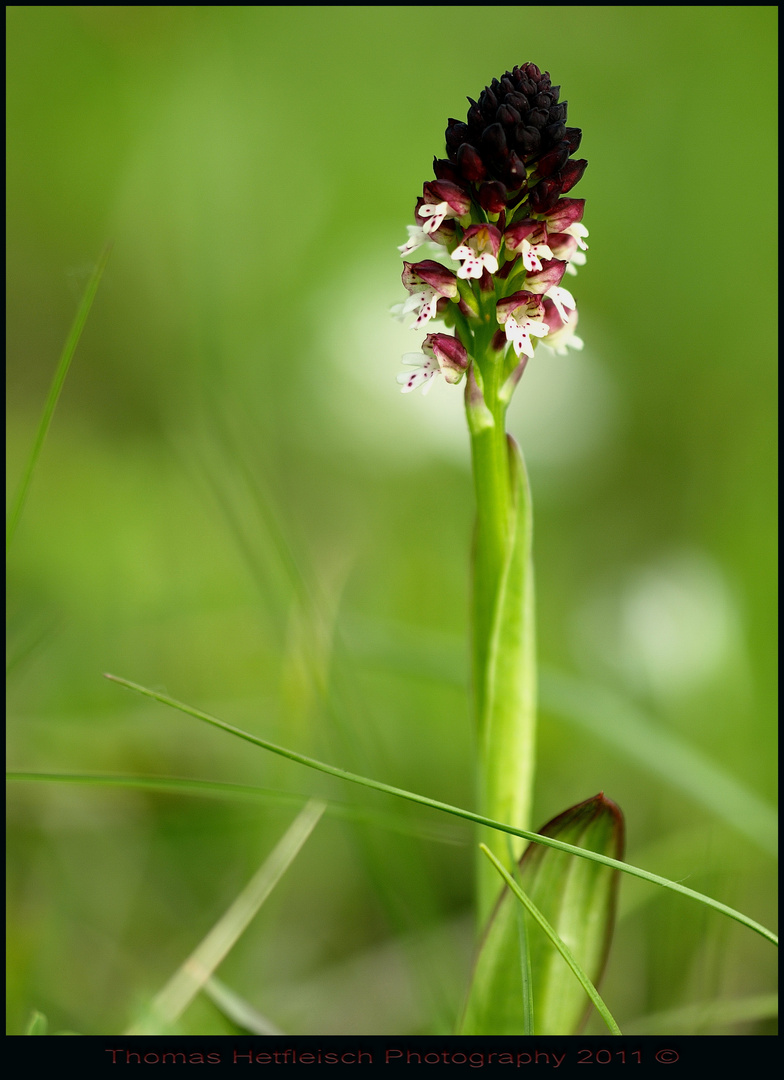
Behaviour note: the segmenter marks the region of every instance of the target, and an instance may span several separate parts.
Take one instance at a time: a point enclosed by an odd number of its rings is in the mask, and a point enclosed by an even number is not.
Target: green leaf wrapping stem
[[[490,354],[482,366],[481,389],[472,370],[466,389],[477,510],[472,583],[472,654],[478,766],[479,809],[483,815],[529,829],[533,788],[536,715],[536,681],[531,499],[527,475],[519,447],[505,431],[505,404],[499,396],[500,366]],[[492,865],[481,855],[478,864],[478,917],[483,927],[496,901],[501,883]],[[490,833],[483,840],[505,866],[509,860],[503,837]]]
[[[514,895],[543,932],[548,942],[566,963],[570,976],[585,993],[601,1015],[613,1035],[622,1035],[621,1031],[598,992],[594,984],[580,965],[573,953],[525,892],[504,867],[495,858],[485,845],[481,845],[481,850],[487,855]],[[481,1026],[481,1033],[500,1031],[497,1013],[493,1012]],[[496,964],[496,970],[507,970],[510,966],[503,955]],[[515,995],[503,988],[503,1004],[510,1004],[514,999]],[[555,1024],[556,1034],[569,1028],[564,1026],[564,1022]],[[512,1033],[517,1034],[520,1027],[516,1025]],[[535,1029],[530,1033],[527,1028],[524,1034],[537,1033]],[[464,1022],[464,1034],[466,1026],[472,1026]]]
[[[577,1034],[592,1001],[616,1035],[619,1031],[595,989],[607,960],[615,916],[619,870],[534,844],[528,847],[519,863],[519,884],[482,845],[507,885],[489,920],[477,956],[460,1030],[464,1034]],[[544,826],[540,833],[619,859],[623,854],[623,818],[617,806],[600,794],[566,810]],[[526,919],[524,938],[526,943],[525,972],[515,958],[519,937],[519,910],[512,893],[523,903],[536,922]],[[525,977],[530,983],[531,1017],[525,1022]]]

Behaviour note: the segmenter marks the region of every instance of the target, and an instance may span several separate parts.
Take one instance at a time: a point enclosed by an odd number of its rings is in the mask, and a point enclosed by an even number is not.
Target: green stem
[[[529,485],[518,447],[505,433],[506,402],[500,396],[503,373],[502,357],[488,346],[482,353],[475,344],[474,359],[478,369],[470,372],[466,394],[477,510],[472,583],[472,649],[479,780],[478,800],[481,813],[524,829],[529,827],[534,774],[535,715],[535,638],[531,557],[531,517]],[[478,860],[478,918],[483,926],[499,893],[499,880],[485,859]],[[505,865],[509,857],[501,837],[486,835],[486,844]]]
[[[511,531],[512,505],[508,451],[504,425],[505,411],[500,402],[494,400],[493,371],[484,386],[484,396],[494,423],[472,434],[471,442],[476,511],[473,563],[473,656],[477,717],[482,715],[486,693],[487,657],[497,604],[497,599],[508,551]]]

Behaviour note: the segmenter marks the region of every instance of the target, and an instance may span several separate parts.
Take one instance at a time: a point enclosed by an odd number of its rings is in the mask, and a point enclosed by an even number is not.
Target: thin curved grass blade
[[[776,809],[687,739],[657,723],[631,700],[592,683],[549,669],[541,671],[541,697],[543,708],[588,731],[668,785],[683,792],[769,854],[776,855],[778,851],[778,821]]]
[[[214,798],[235,801],[259,801],[269,805],[290,806],[301,809],[310,797],[299,793],[226,782],[191,778],[163,776],[19,772],[6,772],[6,781],[42,783],[55,783],[154,792],[203,798]],[[333,800],[325,800],[325,814],[354,823],[360,823],[391,832],[447,845],[462,846],[467,842],[458,827],[438,825],[423,820],[416,822],[404,819],[397,815]]]
[[[262,905],[296,857],[322,815],[325,807],[322,802],[311,800],[303,809],[251,880],[152,1002],[149,1012],[132,1027],[127,1034],[154,1034],[167,1031],[179,1018],[194,998],[202,989],[252,920]]]
[[[213,975],[205,984],[203,990],[220,1012],[236,1026],[251,1034],[264,1036],[285,1034],[243,998]]]
[[[629,1028],[635,1035],[682,1034],[725,1034],[716,1028],[725,1028],[741,1024],[747,1024],[773,1020],[778,1016],[778,993],[754,995],[733,999],[693,1003],[642,1017],[629,1023]]]
[[[24,1033],[26,1035],[30,1035],[43,1036],[48,1035],[48,1018],[38,1010],[33,1010]]]
[[[483,815],[341,769],[270,742],[170,697],[115,675],[105,673],[105,677],[118,684],[200,720],[233,735],[287,759],[332,776],[424,806],[546,846],[606,865],[699,902],[747,927],[773,944],[778,946],[778,936],[748,916],[714,899],[673,881],[611,857],[491,819]]]
[[[89,280],[61,354],[45,404],[33,444],[24,469],[8,518],[6,536],[6,546],[8,550],[20,518],[32,477],[41,451],[74,354],[82,333],[110,255],[112,245],[108,244],[104,250]]]

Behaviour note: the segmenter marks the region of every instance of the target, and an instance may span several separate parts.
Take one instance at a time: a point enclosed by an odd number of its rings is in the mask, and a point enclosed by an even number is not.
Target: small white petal
[[[410,393],[419,386],[423,386],[423,394],[428,392],[430,388],[429,384],[435,375],[439,374],[440,369],[434,358],[426,356],[422,353],[410,353],[403,356],[403,364],[416,366],[417,370],[409,373],[402,373],[397,376],[397,381],[401,386],[401,393]]]
[[[420,307],[427,299],[427,294],[423,291],[418,291],[409,295],[405,302],[401,305],[403,314],[405,314]]]
[[[420,247],[428,241],[428,235],[421,226],[417,225],[406,226],[409,237],[406,243],[398,247],[402,257],[404,257]]]
[[[458,270],[457,275],[460,279],[467,280],[473,278],[478,279],[482,277],[482,266],[478,259],[472,256],[465,259],[460,269]]]
[[[539,271],[542,269],[541,258],[553,259],[554,255],[548,245],[543,243],[531,245],[528,240],[523,240],[521,250],[523,263],[526,269],[530,272]]]
[[[575,330],[577,323],[577,314],[575,310],[570,320],[548,335],[542,343],[545,347],[559,355],[566,355],[569,347],[580,351],[585,345],[582,339],[576,335]]]
[[[523,353],[530,358],[534,356],[534,347],[530,340],[530,335],[537,337],[545,337],[550,331],[546,324],[540,321],[525,318],[522,324],[518,323],[514,316],[510,315],[506,320],[505,329],[507,340],[512,342],[515,353],[518,357]]]
[[[582,250],[587,250],[588,246],[583,241],[583,237],[587,237],[589,233],[586,227],[580,223],[576,222],[566,228],[564,232],[573,236],[577,239],[578,245]]]
[[[442,202],[437,204],[425,204],[421,206],[418,212],[419,216],[427,219],[423,226],[424,232],[428,234],[435,232],[441,225],[446,217],[450,212],[450,208],[448,202]]]
[[[576,309],[576,303],[572,295],[567,289],[557,286],[553,286],[543,294],[552,300],[561,318],[564,323],[568,322],[568,316],[566,308],[572,309]]]
[[[471,278],[481,279],[485,266],[492,275],[498,268],[498,260],[489,252],[478,255],[467,245],[459,245],[452,253],[451,257],[455,260],[460,260],[464,263],[457,272],[457,276],[465,281]]]
[[[577,271],[576,267],[585,265],[587,258],[583,251],[576,250],[571,257],[571,259],[567,262],[566,273],[576,277]]]
[[[433,295],[430,299],[422,304],[421,308],[412,328],[419,329],[426,324],[437,315],[437,307],[439,296]]]

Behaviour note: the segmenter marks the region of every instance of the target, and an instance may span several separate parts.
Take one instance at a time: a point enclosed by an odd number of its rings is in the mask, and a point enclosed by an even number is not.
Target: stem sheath
[[[484,356],[473,358],[479,372],[470,371],[466,392],[477,512],[473,561],[472,604],[472,657],[478,760],[480,813],[529,829],[534,775],[535,719],[535,637],[531,548],[532,529],[530,492],[525,467],[518,447],[505,431],[506,404],[500,396],[502,370],[501,357],[488,348]],[[485,858],[478,861],[478,918],[481,926],[486,922],[499,892],[499,879]],[[509,855],[501,838],[488,834],[483,839],[505,866]]]

